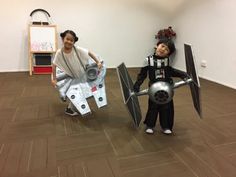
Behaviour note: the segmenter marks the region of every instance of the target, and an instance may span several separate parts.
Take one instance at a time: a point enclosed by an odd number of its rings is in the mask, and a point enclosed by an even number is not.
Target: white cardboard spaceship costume
[[[93,97],[94,97],[96,103],[98,107],[99,108],[100,108],[107,105],[107,101],[105,89],[105,84],[104,80],[106,72],[106,68],[103,62],[102,61],[103,65],[102,68],[98,70],[96,63],[91,59],[90,58],[89,63],[86,67],[86,69],[85,76],[81,77],[86,77],[87,82],[81,82],[81,80],[76,78],[73,78],[66,74],[65,73],[64,71],[57,67],[56,70],[56,74],[57,84],[56,88],[58,89],[60,97],[64,102],[68,98],[75,107],[77,110],[81,115],[85,115],[91,113],[91,110],[87,101],[88,98]]]

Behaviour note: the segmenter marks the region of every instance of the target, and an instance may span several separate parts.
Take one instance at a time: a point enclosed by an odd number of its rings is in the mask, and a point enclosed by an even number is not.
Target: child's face
[[[63,40],[64,47],[67,49],[71,49],[73,47],[74,43],[74,37],[69,33],[67,33]]]
[[[160,57],[167,57],[169,55],[170,51],[168,47],[168,46],[163,43],[162,43],[157,46],[155,46],[155,55],[159,56]]]

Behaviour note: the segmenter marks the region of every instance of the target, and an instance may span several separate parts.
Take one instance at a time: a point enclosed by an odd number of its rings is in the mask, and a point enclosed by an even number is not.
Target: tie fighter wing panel
[[[202,117],[201,101],[200,96],[200,86],[199,77],[198,77],[196,69],[193,55],[192,50],[190,45],[186,44],[184,44],[185,57],[186,63],[186,68],[188,75],[192,78],[193,82],[191,83],[190,84],[191,93],[194,106],[200,117]]]
[[[123,99],[132,118],[136,127],[138,127],[141,121],[142,117],[140,108],[137,96],[135,94],[131,94],[133,91],[133,83],[130,76],[124,63],[121,63],[117,68],[117,72],[119,79],[120,84],[122,92]]]
[[[120,64],[117,68],[117,73],[118,75],[121,88],[123,97],[125,103],[127,102],[131,95],[131,92],[133,92],[133,81],[131,79],[126,67],[124,63]]]
[[[194,106],[196,110],[200,117],[201,119],[202,117],[202,111],[201,107],[200,92],[200,88],[193,83],[190,83],[189,87],[190,85],[190,87],[192,98]]]
[[[139,126],[142,119],[142,116],[139,104],[138,99],[136,95],[132,96],[127,102],[127,104],[126,104],[130,114],[131,114],[132,117],[135,125],[137,127]]]

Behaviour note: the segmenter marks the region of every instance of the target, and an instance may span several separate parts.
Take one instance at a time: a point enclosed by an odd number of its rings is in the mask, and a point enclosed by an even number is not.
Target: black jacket
[[[146,57],[144,67],[142,67],[137,77],[137,80],[134,85],[134,91],[137,92],[138,92],[141,85],[148,75],[149,77],[149,86],[154,83],[158,81],[163,81],[168,82],[172,84],[173,82],[172,76],[173,77],[178,77],[182,79],[188,78],[188,74],[184,72],[177,69],[173,68],[170,66],[169,65],[169,58],[161,58],[154,55],[153,55]]]

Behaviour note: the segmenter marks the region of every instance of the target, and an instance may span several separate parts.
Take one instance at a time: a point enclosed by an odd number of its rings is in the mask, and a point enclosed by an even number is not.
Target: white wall
[[[58,27],[58,32],[61,32],[67,29],[71,29],[77,32],[81,40],[77,44],[93,51],[103,57],[108,67],[115,67],[123,61],[130,67],[140,66],[144,57],[152,51],[155,41],[154,36],[158,29],[163,27],[164,17],[159,14],[151,4],[143,4],[143,2],[135,3],[135,0],[129,0],[128,2],[125,0],[69,0],[65,1],[47,0],[13,0],[11,1],[5,1],[1,2],[0,10],[1,24],[0,32],[1,36],[0,44],[1,48],[1,59],[0,72],[11,71],[23,71],[28,70],[28,57],[27,26],[29,22],[29,15],[32,10],[38,8],[46,9],[51,15],[54,22]]]
[[[197,1],[192,1],[182,8],[178,13],[177,18],[172,18],[172,23],[178,35],[176,39],[176,44],[178,48],[178,51],[176,55],[175,64],[177,68],[185,69],[183,48],[183,44],[186,42],[192,44],[195,56],[196,62],[197,60],[198,71],[201,77],[220,83],[233,88],[236,88],[236,23],[235,19],[236,15],[236,0],[199,0]],[[207,67],[203,69],[200,65],[201,60],[207,60]]]
[[[32,10],[36,8],[43,8],[49,11],[52,16],[53,20],[58,26],[58,32],[62,32],[66,29],[71,29],[77,32],[80,38],[79,45],[90,49],[104,58],[108,67],[115,67],[123,61],[130,67],[141,66],[144,57],[151,52],[155,43],[154,34],[161,28],[172,25],[177,33],[176,45],[178,50],[174,62],[174,66],[181,69],[185,69],[183,46],[185,42],[192,44],[200,76],[207,79],[235,88],[236,88],[236,54],[235,45],[236,37],[235,33],[236,29],[236,1],[232,0],[193,0],[189,1],[185,0],[85,0],[69,0],[65,1],[47,0],[13,0],[11,1],[2,1],[0,8],[1,26],[0,30],[1,38],[0,42],[1,50],[0,60],[1,58],[0,72],[11,71],[23,71],[28,70],[28,57],[27,26],[29,22],[29,15]],[[207,68],[200,68],[200,60],[207,60]]]

